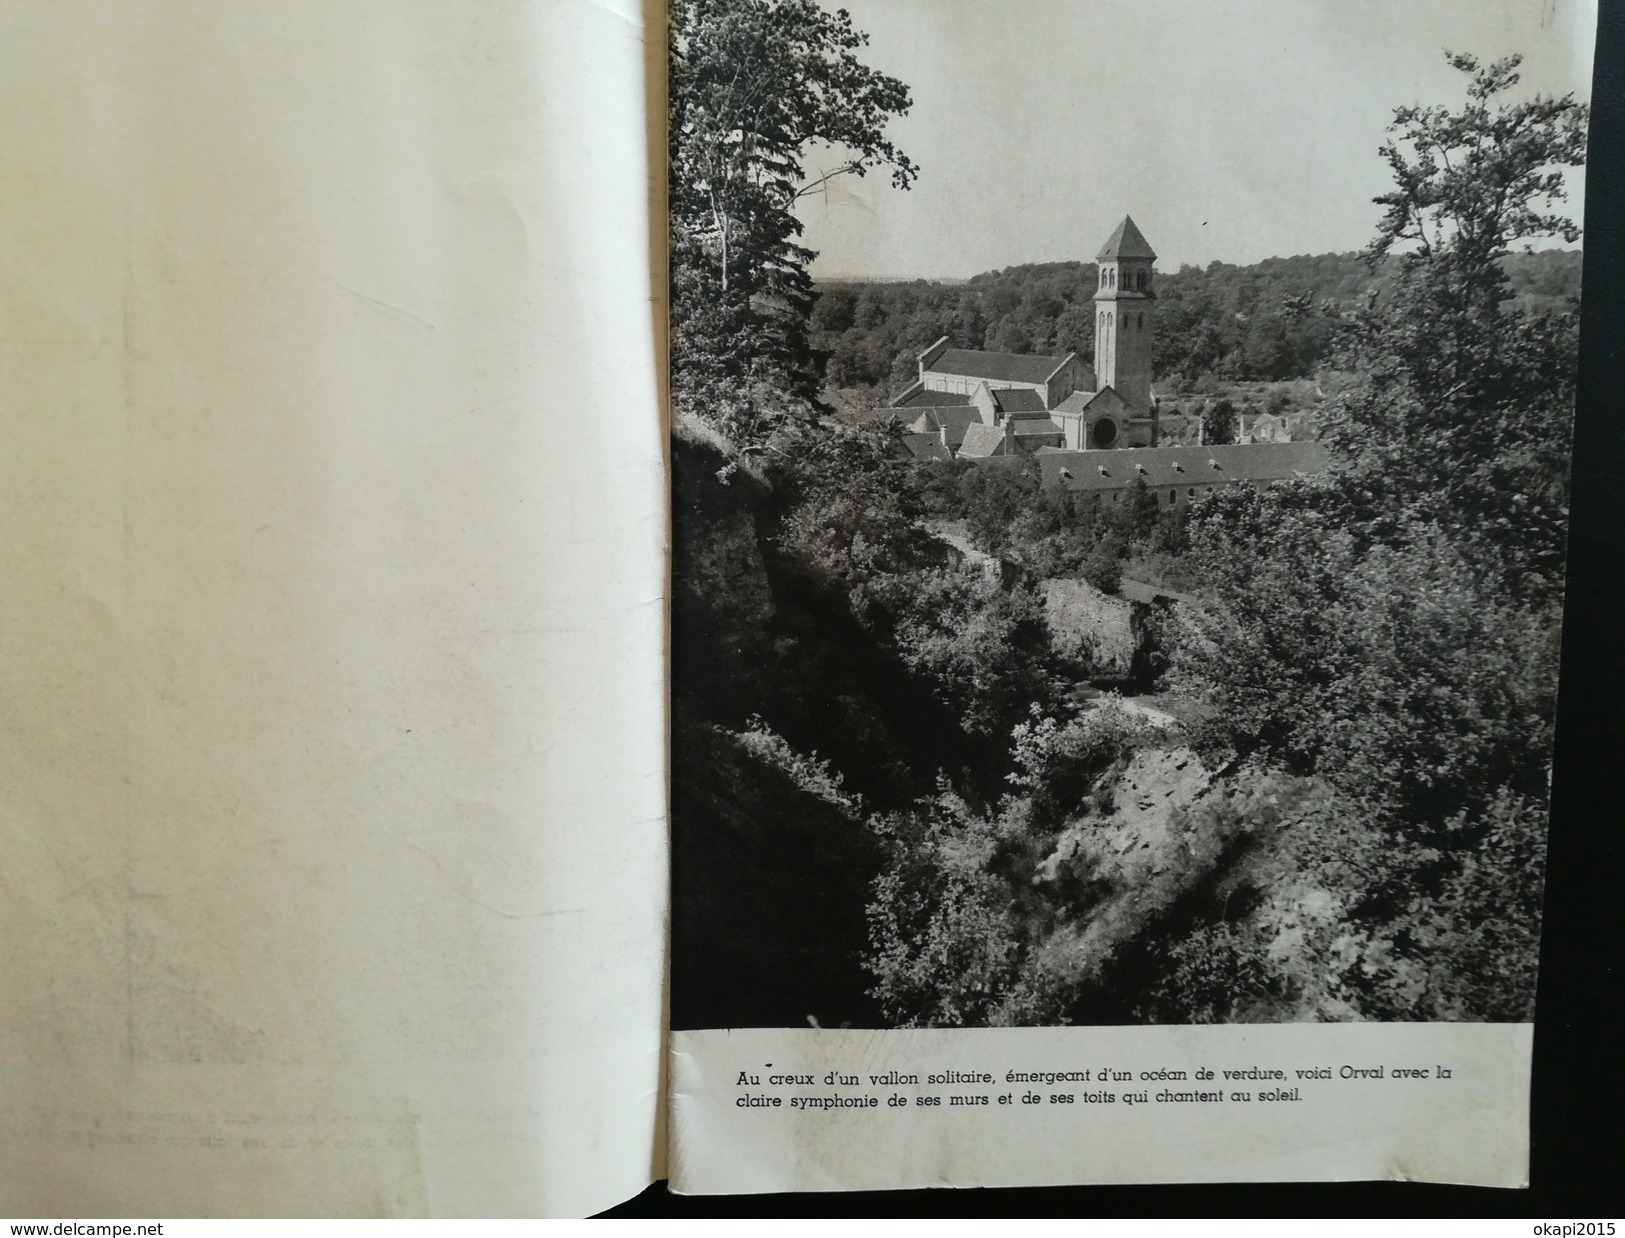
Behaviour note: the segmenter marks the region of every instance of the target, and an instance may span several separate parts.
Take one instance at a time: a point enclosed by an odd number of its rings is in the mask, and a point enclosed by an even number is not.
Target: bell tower
[[[1135,414],[1142,417],[1150,413],[1152,369],[1151,344],[1152,317],[1156,300],[1152,285],[1155,254],[1131,218],[1126,215],[1097,254],[1100,281],[1094,299],[1096,314],[1095,339],[1095,367],[1098,389],[1113,388]]]

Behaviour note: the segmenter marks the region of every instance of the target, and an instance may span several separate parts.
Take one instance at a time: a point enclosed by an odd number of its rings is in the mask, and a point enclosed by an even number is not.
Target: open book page
[[[261,7],[169,1],[0,6],[0,86],[8,136],[0,148],[0,400],[4,590],[0,592],[4,1018],[0,1020],[0,1212],[12,1215],[330,1215],[586,1213],[627,1197],[649,1182],[658,1110],[665,887],[663,673],[665,502],[650,324],[643,53],[638,6],[583,0],[481,5],[303,0]]]
[[[671,88],[674,444],[672,1186],[687,1192],[971,1185],[1402,1178],[1518,1187],[1527,1181],[1529,1084],[1579,308],[1580,222],[1594,8],[1583,0],[1407,4],[853,0],[841,6],[750,0],[674,3]]]

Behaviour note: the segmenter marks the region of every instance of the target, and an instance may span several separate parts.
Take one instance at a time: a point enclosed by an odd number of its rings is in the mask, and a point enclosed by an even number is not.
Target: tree
[[[1470,56],[1451,54],[1449,63],[1470,77],[1465,107],[1399,107],[1382,153],[1394,175],[1395,188],[1375,200],[1386,209],[1366,257],[1397,262],[1392,297],[1351,317],[1344,360],[1370,377],[1327,410],[1324,436],[1361,471],[1393,483],[1423,519],[1441,523],[1500,573],[1507,589],[1550,598],[1560,583],[1566,510],[1566,457],[1574,388],[1577,305],[1537,317],[1512,310],[1508,262],[1513,246],[1541,238],[1578,239],[1579,229],[1556,209],[1565,197],[1563,169],[1584,163],[1587,108],[1570,96],[1509,101],[1518,80],[1516,55],[1486,67]]]
[[[889,117],[906,113],[912,101],[904,84],[862,64],[855,54],[868,42],[844,10],[828,13],[812,0],[676,0],[670,18],[670,161],[673,293],[673,380],[679,408],[719,422],[712,405],[753,384],[764,384],[803,402],[816,398],[818,375],[807,327],[815,296],[806,268],[814,254],[796,241],[803,228],[794,213],[795,202],[839,176],[887,166],[898,189],[911,185],[917,169],[883,133]],[[744,447],[762,438],[762,428],[734,416],[723,429],[745,435]],[[810,176],[805,164],[813,147],[831,150],[836,163]]]
[[[1216,445],[1235,443],[1238,429],[1238,418],[1233,403],[1227,398],[1219,398],[1211,404],[1204,406],[1202,417],[1203,442]]]
[[[1048,701],[1049,634],[1040,597],[1029,585],[1005,590],[998,581],[974,570],[943,569],[914,574],[906,580],[896,607],[895,642],[906,665],[929,678],[939,699],[958,716],[964,732],[1001,744],[1034,701]]]
[[[1389,546],[1348,530],[1336,506],[1340,480],[1314,480],[1212,495],[1191,521],[1209,604],[1204,612],[1179,615],[1188,629],[1175,648],[1176,675],[1212,708],[1205,731],[1217,747],[1265,757],[1273,766],[1325,777],[1353,794],[1380,793],[1406,831],[1425,837],[1452,815],[1505,787],[1527,797],[1541,794],[1550,749],[1557,650],[1554,628],[1544,615],[1495,595],[1466,555],[1435,528],[1410,528],[1402,546]]]
[[[1380,149],[1395,178],[1395,189],[1374,199],[1387,209],[1367,253],[1374,258],[1399,251],[1402,272],[1426,271],[1428,279],[1421,285],[1441,309],[1464,321],[1499,310],[1509,282],[1502,264],[1514,241],[1555,236],[1572,243],[1580,236],[1576,225],[1553,208],[1566,197],[1562,168],[1584,164],[1588,108],[1569,95],[1557,99],[1541,96],[1516,104],[1499,99],[1518,84],[1521,56],[1514,55],[1483,68],[1474,56],[1446,53],[1451,66],[1469,75],[1468,102],[1461,111],[1415,105],[1395,109],[1390,138]],[[1458,365],[1467,358],[1454,357],[1447,360]]]
[[[893,427],[872,423],[857,427],[813,426],[786,436],[786,451],[772,459],[766,471],[782,510],[773,538],[780,551],[794,557],[806,570],[846,592],[878,579],[921,567],[920,506],[913,461],[899,451]]]
[[[893,1026],[959,1026],[987,1024],[1016,979],[1022,949],[1007,882],[993,871],[999,842],[992,823],[975,812],[946,785],[910,811],[871,818],[870,826],[887,855],[882,871],[873,884],[868,912],[870,947],[866,963],[876,982],[870,991]]]
[[[1038,464],[1033,456],[1022,456],[1012,467],[964,469],[959,476],[959,496],[962,513],[972,540],[982,549],[992,554],[1001,554],[1009,548],[1012,527],[1036,500],[1041,485]]]
[[[1204,754],[1287,772],[1333,792],[1338,803],[1300,814],[1246,857],[1222,887],[1248,910],[1211,916],[1151,966],[1172,977],[1161,1001],[1188,1001],[1232,1017],[1505,1018],[1526,1018],[1532,991],[1547,765],[1552,737],[1568,429],[1575,363],[1573,309],[1532,315],[1514,308],[1507,268],[1512,246],[1538,236],[1575,240],[1578,230],[1554,209],[1563,196],[1562,168],[1582,161],[1586,110],[1570,97],[1510,102],[1518,58],[1483,67],[1469,56],[1449,57],[1470,79],[1464,108],[1400,107],[1382,153],[1396,179],[1367,259],[1388,289],[1343,321],[1342,361],[1362,377],[1324,407],[1323,425],[1341,466],[1326,476],[1210,495],[1190,518],[1204,605],[1181,611],[1174,639],[1174,678],[1208,710],[1194,732]],[[1310,306],[1301,296],[1284,308],[1301,316]],[[1304,918],[1311,903],[1335,914]]]

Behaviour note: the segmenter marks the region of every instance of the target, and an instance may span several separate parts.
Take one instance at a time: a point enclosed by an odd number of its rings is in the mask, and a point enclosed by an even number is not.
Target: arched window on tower
[[[1139,330],[1143,330],[1144,326],[1143,321],[1143,312],[1137,314],[1136,329]]]

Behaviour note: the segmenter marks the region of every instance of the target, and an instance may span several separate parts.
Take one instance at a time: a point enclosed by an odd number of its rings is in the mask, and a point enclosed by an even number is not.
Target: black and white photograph
[[[1562,613],[1580,290],[1592,9],[1556,0],[1402,3],[910,0],[673,0],[669,24],[670,374],[672,397],[672,1027],[929,1028],[1308,1022],[1519,1023],[1533,1020]]]

